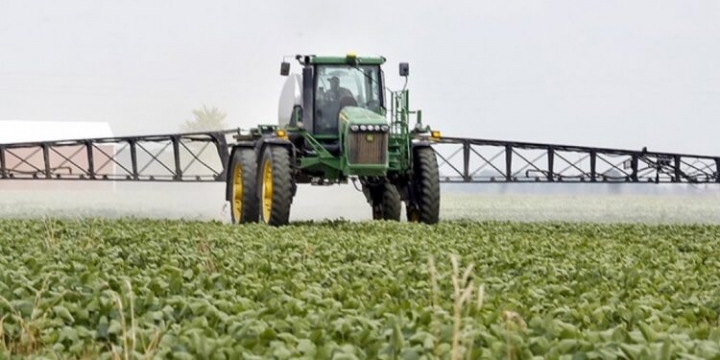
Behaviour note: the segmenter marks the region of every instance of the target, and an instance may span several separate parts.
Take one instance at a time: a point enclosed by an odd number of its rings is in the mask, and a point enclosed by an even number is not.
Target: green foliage
[[[720,242],[720,227],[704,226],[592,225],[446,222],[434,227],[407,223],[304,222],[277,229],[260,225],[235,226],[214,223],[124,219],[120,220],[1,220],[0,227],[0,353],[3,358],[23,358],[28,355],[45,358],[112,358],[287,359],[531,359],[654,359],[689,358],[720,359]]]
[[[202,109],[197,109],[193,110],[194,119],[192,121],[186,120],[182,127],[182,132],[193,132],[212,131],[225,130],[229,127],[225,124],[226,113],[222,112],[216,107],[210,109],[204,104]]]

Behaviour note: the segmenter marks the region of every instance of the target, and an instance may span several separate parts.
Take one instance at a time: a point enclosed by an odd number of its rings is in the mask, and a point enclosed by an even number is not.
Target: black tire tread
[[[273,194],[270,218],[268,224],[274,226],[279,226],[288,224],[293,195],[293,184],[292,171],[290,161],[290,156],[288,150],[282,146],[275,146],[269,145],[266,149],[264,155],[258,174],[258,179],[262,180],[262,164],[264,164],[264,158],[269,155],[271,163]],[[263,187],[259,186],[260,193]]]
[[[240,148],[235,151],[233,157],[232,168],[229,173],[231,177],[235,167],[240,165],[242,172],[242,179],[243,195],[241,200],[242,204],[240,218],[236,220],[234,214],[231,208],[231,219],[233,223],[254,223],[258,221],[259,212],[259,205],[257,195],[257,164],[255,150]],[[231,198],[231,206],[233,201]]]
[[[428,146],[416,149],[414,160],[415,172],[417,175],[415,179],[417,183],[415,185],[420,216],[419,222],[429,224],[439,223],[440,193],[439,174],[437,160],[434,150]]]
[[[386,220],[396,221],[400,221],[402,209],[402,202],[401,197],[398,191],[396,186],[390,183],[386,183],[383,188],[382,199],[383,219]]]

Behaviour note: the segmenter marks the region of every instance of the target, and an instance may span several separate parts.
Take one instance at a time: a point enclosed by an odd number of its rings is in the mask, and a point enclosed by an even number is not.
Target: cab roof
[[[304,64],[343,64],[354,63],[358,65],[381,65],[385,63],[386,59],[381,56],[357,56],[352,53],[350,53],[345,56],[329,56],[307,55],[306,56],[298,55],[298,60]]]

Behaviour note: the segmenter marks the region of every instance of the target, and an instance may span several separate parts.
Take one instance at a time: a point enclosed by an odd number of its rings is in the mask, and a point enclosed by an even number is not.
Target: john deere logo
[[[374,135],[372,134],[367,134],[366,137],[367,142],[373,142],[374,140]]]

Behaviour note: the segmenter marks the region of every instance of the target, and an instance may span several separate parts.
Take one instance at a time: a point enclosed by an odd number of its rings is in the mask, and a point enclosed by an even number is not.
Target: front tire
[[[230,185],[231,220],[234,224],[249,223],[254,223],[258,221],[257,180],[257,168],[256,155],[253,149],[238,148],[234,151],[229,171],[230,176],[229,187]]]
[[[436,156],[434,150],[430,147],[421,147],[415,149],[413,161],[414,169],[414,176],[411,183],[412,198],[413,202],[408,204],[407,211],[408,221],[430,224],[435,224],[439,222],[440,202],[440,187],[438,166]]]
[[[285,147],[269,145],[264,150],[260,163],[258,174],[260,209],[260,220],[265,223],[272,226],[279,226],[288,224],[293,194],[293,178],[289,152]]]
[[[402,208],[402,202],[400,194],[396,186],[390,183],[385,183],[377,188],[373,197],[374,199],[372,206],[373,218],[375,220],[400,221]]]

